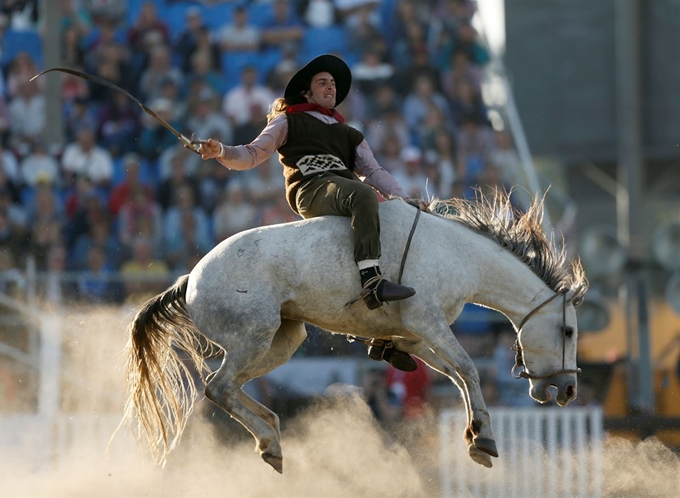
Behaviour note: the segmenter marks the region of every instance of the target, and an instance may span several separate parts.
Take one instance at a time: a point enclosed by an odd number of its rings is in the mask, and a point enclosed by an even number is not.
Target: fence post
[[[61,336],[61,318],[59,314],[51,313],[45,313],[40,320],[40,331],[39,375],[38,412],[46,421],[54,421],[59,411],[61,394],[60,389],[62,351]]]

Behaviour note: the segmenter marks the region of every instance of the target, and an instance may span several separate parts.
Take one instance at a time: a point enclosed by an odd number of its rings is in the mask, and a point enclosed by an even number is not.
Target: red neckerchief
[[[293,113],[309,111],[315,111],[332,117],[336,119],[339,123],[344,123],[344,118],[334,109],[329,109],[315,103],[303,103],[289,106],[286,110],[287,113]]]

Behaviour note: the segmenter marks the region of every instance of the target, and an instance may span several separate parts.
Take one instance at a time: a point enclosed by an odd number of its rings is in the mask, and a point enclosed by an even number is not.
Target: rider
[[[285,90],[283,98],[276,99],[271,106],[267,125],[260,135],[248,145],[228,146],[212,139],[202,142],[198,150],[203,159],[216,159],[227,168],[237,170],[249,169],[263,162],[277,150],[284,168],[287,200],[293,210],[304,218],[326,215],[350,216],[354,239],[354,259],[358,266],[362,287],[362,298],[369,309],[379,308],[384,302],[402,300],[414,295],[416,290],[389,281],[382,276],[378,261],[381,253],[378,199],[373,188],[387,198],[396,196],[423,210],[427,209],[424,202],[411,199],[388,172],[378,165],[363,135],[357,130],[345,124],[343,118],[335,109],[349,94],[352,76],[346,63],[334,55],[326,54],[312,60],[292,77]],[[369,355],[375,359],[383,358],[397,368],[409,371],[416,369],[416,362],[406,353],[395,349],[390,341],[376,341],[370,344]]]

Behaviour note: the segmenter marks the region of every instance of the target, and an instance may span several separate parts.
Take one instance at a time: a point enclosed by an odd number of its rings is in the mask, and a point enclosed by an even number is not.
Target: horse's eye
[[[564,334],[567,338],[571,338],[573,335],[574,330],[573,327],[565,327],[564,330]]]
[[[583,302],[583,297],[582,297],[575,299],[573,302],[573,304],[575,307],[581,305]]]

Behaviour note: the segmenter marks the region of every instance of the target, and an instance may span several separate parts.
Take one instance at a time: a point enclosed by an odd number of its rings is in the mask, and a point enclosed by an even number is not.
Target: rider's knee
[[[357,189],[353,194],[354,202],[357,207],[364,210],[369,209],[373,209],[377,210],[378,206],[378,199],[373,189],[369,187]]]

